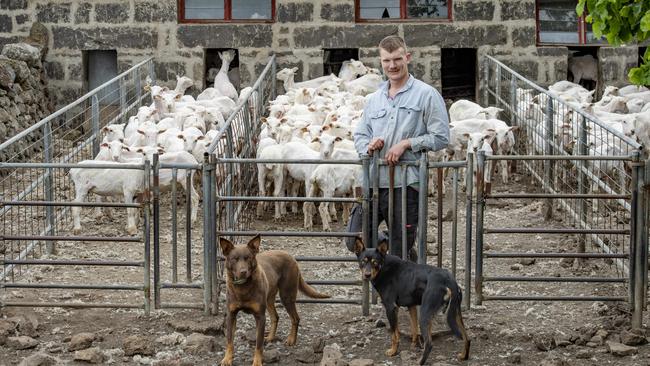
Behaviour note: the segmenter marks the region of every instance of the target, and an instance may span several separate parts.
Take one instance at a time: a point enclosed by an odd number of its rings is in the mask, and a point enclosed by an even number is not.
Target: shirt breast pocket
[[[386,109],[381,109],[370,112],[370,122],[373,134],[373,137],[384,137],[384,133],[386,125],[386,121],[385,116],[386,118],[387,113]]]
[[[402,139],[411,137],[415,137],[423,133],[425,125],[422,121],[422,115],[423,113],[422,108],[416,105],[411,106],[400,106],[398,109],[398,122],[401,129],[402,135]]]

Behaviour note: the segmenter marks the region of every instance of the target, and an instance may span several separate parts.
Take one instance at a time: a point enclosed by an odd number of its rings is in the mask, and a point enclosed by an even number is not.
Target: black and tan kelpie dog
[[[391,348],[386,351],[386,356],[393,356],[397,354],[399,345],[398,310],[400,306],[407,307],[410,313],[411,333],[412,346],[418,346],[417,317],[417,306],[420,305],[420,328],[424,345],[423,354],[419,361],[420,366],[425,363],[432,349],[431,332],[431,321],[433,316],[446,306],[446,311],[447,322],[453,333],[464,341],[463,351],[457,356],[461,360],[466,360],[469,356],[470,341],[462,319],[461,310],[461,291],[456,281],[448,270],[403,260],[396,256],[388,254],[388,244],[385,240],[379,243],[377,249],[366,249],[362,240],[358,237],[355,242],[355,250],[359,263],[363,278],[370,281],[380,296],[388,318],[391,334]]]
[[[273,250],[259,252],[261,239],[259,235],[249,241],[247,245],[235,245],[224,238],[220,238],[220,246],[225,257],[227,307],[226,316],[226,351],[220,366],[231,366],[233,361],[233,345],[237,313],[241,310],[254,315],[256,322],[256,348],[253,360],[253,366],[262,366],[264,340],[271,341],[275,338],[278,321],[278,316],[275,306],[276,295],[279,291],[281,301],[291,319],[291,330],[285,344],[291,346],[296,343],[299,319],[296,307],[297,290],[312,298],[328,298],[329,296],[318,292],[306,283],[302,277],[296,260],[285,251]],[[264,338],[265,322],[267,309],[271,318],[271,327],[265,340]]]

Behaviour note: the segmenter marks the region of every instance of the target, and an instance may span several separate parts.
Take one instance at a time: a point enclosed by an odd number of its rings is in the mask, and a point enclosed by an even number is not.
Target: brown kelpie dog
[[[256,348],[253,360],[253,366],[261,366],[263,357],[263,346],[264,340],[271,341],[275,338],[278,320],[278,316],[275,306],[275,299],[278,292],[282,303],[291,318],[291,331],[285,343],[289,347],[296,343],[299,318],[296,308],[297,290],[309,297],[314,298],[328,298],[329,296],[318,292],[303,280],[297,263],[294,258],[285,251],[271,250],[259,253],[261,237],[257,235],[245,245],[235,245],[224,238],[220,238],[220,246],[225,259],[227,293],[226,336],[227,340],[226,351],[220,366],[231,366],[233,359],[233,343],[235,331],[237,313],[241,310],[254,315],[256,322]],[[268,308],[271,319],[271,327],[265,340],[264,335],[266,317],[265,313]]]

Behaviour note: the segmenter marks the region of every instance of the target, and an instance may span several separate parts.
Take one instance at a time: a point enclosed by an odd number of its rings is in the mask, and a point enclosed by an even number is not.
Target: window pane
[[[185,19],[224,19],[224,0],[185,0]]]
[[[595,39],[592,29],[592,24],[590,23],[585,22],[586,30],[586,43],[600,44],[604,44],[607,43],[606,39],[604,36],[599,39]]]
[[[359,0],[360,4],[360,18],[366,19],[400,18],[400,0]]]
[[[232,0],[232,19],[271,19],[272,12],[271,11],[271,0]]]
[[[448,11],[447,0],[408,0],[407,5],[407,14],[408,18],[441,18],[445,19],[448,18]]]
[[[578,30],[578,18],[575,10],[576,4],[576,0],[538,0],[539,16],[539,33],[541,42],[554,43],[579,43]]]

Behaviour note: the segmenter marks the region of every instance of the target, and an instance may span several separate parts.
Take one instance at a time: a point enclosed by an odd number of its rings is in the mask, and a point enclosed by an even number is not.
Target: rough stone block
[[[79,4],[75,13],[74,20],[75,24],[84,24],[89,22],[90,16],[90,11],[92,7],[93,6],[89,3],[83,3]]]
[[[501,20],[535,20],[535,1],[509,0],[511,1],[501,1]]]
[[[318,77],[323,76],[323,64],[321,63],[318,63],[314,64],[309,64],[308,79],[313,79]]]
[[[409,66],[409,72],[416,78],[422,80],[426,80],[427,78],[426,71],[426,67],[424,64],[418,63],[414,63],[412,62]]]
[[[554,61],[554,80],[565,80],[567,79],[568,67],[568,62],[569,61],[565,60]]]
[[[602,62],[601,64],[602,78],[604,80],[615,80],[618,78],[620,71],[619,64],[616,62]]]
[[[8,33],[12,32],[12,20],[10,16],[2,14],[0,14],[0,32],[3,33]]]
[[[303,2],[301,3],[295,3],[279,4],[277,12],[277,21],[283,23],[292,22],[296,22],[313,21],[313,16],[314,8],[312,3],[308,2]]]
[[[537,54],[540,56],[568,57],[568,51],[567,47],[563,46],[558,46],[560,47],[537,47]]]
[[[272,47],[272,26],[268,24],[249,24],[243,25],[221,24],[212,24],[210,25],[179,25],[177,28],[177,39],[180,45],[186,47],[225,48],[254,47]]]
[[[19,25],[27,23],[30,19],[30,15],[28,14],[20,14],[15,16],[16,23]]]
[[[123,23],[127,21],[129,17],[129,9],[130,7],[128,3],[110,3],[106,4],[95,4],[95,21],[102,23]]]
[[[135,4],[135,14],[134,16],[135,22],[169,22],[176,21],[177,17],[176,7],[175,3],[164,3],[156,1],[157,2],[139,2]]]
[[[176,76],[181,76],[186,75],[185,62],[155,62],[154,68],[157,79],[164,81],[176,80]]]
[[[523,47],[534,46],[536,43],[536,28],[533,26],[520,28],[516,28],[512,29],[512,42],[514,47]]]
[[[350,4],[322,4],[321,9],[321,18],[325,20],[331,21],[346,22],[350,22],[354,21],[354,7]]]
[[[124,48],[147,49],[157,48],[157,32],[152,29],[140,27],[105,28],[83,29],[73,29],[64,27],[52,26],[53,44],[53,48],[88,49],[99,48],[103,49],[110,48]]]
[[[504,63],[510,67],[515,71],[528,79],[533,80],[537,79],[539,65],[537,61],[531,60],[506,60]]]
[[[15,10],[26,9],[28,5],[28,4],[27,0],[0,0],[0,9],[7,10]]]
[[[68,77],[70,80],[81,81],[83,77],[83,74],[81,65],[77,63],[73,63],[68,65],[67,70],[68,68]]]
[[[493,20],[495,7],[494,2],[488,1],[473,1],[468,3],[458,2],[454,2],[454,8],[453,17],[454,21],[462,21],[485,20]]]
[[[290,47],[289,46],[289,42],[288,39],[279,39],[278,42],[279,47],[286,48]]]
[[[50,3],[46,4],[36,4],[36,17],[37,21],[44,23],[66,23],[70,21],[70,15],[71,11],[70,4],[57,4]]]
[[[457,47],[461,45],[464,47],[478,47],[484,45],[504,45],[507,41],[507,28],[503,25],[474,26],[466,27],[460,27],[448,24],[404,24],[405,43],[411,47],[427,47],[433,45],[437,45],[441,47]]]
[[[303,28],[296,28],[294,31],[294,38],[295,46],[299,48],[321,47],[326,48],[341,48],[376,47],[384,37],[398,33],[398,25],[383,25],[357,24],[353,27],[345,27],[327,26]]]
[[[49,61],[51,62],[46,62],[43,64],[46,71],[47,77],[50,79],[59,80],[63,80],[64,78],[64,71],[63,67],[61,63],[56,61]]]

